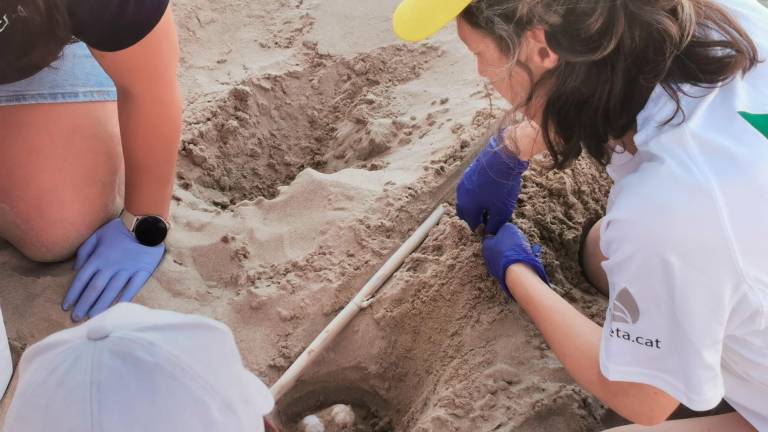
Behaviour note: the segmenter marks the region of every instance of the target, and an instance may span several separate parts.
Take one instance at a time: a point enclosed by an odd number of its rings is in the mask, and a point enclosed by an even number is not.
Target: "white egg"
[[[353,426],[355,422],[355,413],[349,405],[337,404],[339,405],[334,405],[331,409],[331,417],[336,425],[343,428],[348,428]]]
[[[311,415],[306,417],[300,422],[299,427],[300,432],[325,432],[325,428],[320,418],[314,415]]]

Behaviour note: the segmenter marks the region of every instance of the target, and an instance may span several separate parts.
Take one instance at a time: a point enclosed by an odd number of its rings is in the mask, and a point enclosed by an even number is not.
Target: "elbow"
[[[155,82],[150,85],[140,84],[124,85],[116,84],[118,106],[119,105],[126,107],[136,107],[143,112],[150,113],[154,112],[161,118],[168,119],[171,115],[175,121],[178,120],[179,128],[181,127],[182,109],[182,101],[178,84],[175,78],[164,82]]]
[[[668,413],[649,413],[641,414],[634,416],[636,418],[628,418],[628,420],[635,424],[648,427],[656,426],[664,422],[668,419],[672,412]]]
[[[666,421],[681,403],[667,394],[655,389],[651,389],[650,393],[641,390],[650,390],[647,386],[639,384],[640,388],[635,388],[635,397],[622,400],[620,403],[606,404],[627,420],[635,424],[646,426],[656,426]]]
[[[170,103],[181,107],[181,95],[178,81],[175,76],[157,77],[152,81],[115,82],[115,86],[118,96],[118,100],[128,100],[133,101],[148,102],[152,101],[166,104]]]
[[[631,414],[625,416],[625,418],[635,424],[646,426],[656,426],[666,421],[680,404],[675,401],[675,403],[662,403],[658,405],[648,404],[644,407],[647,409],[632,410]]]

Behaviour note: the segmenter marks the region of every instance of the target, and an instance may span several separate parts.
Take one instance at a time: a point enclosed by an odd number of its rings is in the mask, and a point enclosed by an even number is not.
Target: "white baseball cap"
[[[122,303],[80,326],[59,332],[30,347],[22,357],[19,368],[19,382],[5,422],[4,432],[264,432],[264,416],[273,409],[274,401],[267,387],[244,367],[232,333],[225,324],[203,317],[150,309],[136,304]]]

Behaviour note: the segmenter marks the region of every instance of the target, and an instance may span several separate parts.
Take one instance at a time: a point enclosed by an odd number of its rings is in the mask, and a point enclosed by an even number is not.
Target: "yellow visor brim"
[[[400,3],[393,16],[393,30],[398,37],[404,40],[414,42],[425,39],[438,31],[455,18],[470,4],[473,0],[405,0]]]

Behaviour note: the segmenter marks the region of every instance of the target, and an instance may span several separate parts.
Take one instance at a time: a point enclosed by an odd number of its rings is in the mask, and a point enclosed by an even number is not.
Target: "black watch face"
[[[137,240],[143,245],[152,247],[161,244],[165,239],[168,233],[168,228],[165,222],[161,218],[153,216],[148,216],[140,219],[135,226],[134,230],[134,234]]]

